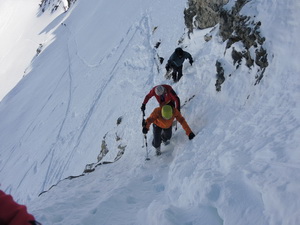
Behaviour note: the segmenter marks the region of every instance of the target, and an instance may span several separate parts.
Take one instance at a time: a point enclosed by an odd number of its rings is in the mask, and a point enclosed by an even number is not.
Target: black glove
[[[43,225],[37,221],[29,221],[30,224],[35,225]]]
[[[144,104],[142,104],[141,109],[141,111],[145,111],[146,105]]]
[[[188,137],[189,137],[189,140],[192,140],[195,136],[196,135],[192,132],[191,132]]]
[[[165,67],[168,72],[170,69],[170,68],[169,64],[166,64],[166,67]]]
[[[192,58],[189,62],[192,67],[193,62],[194,62]]]
[[[147,134],[148,130],[146,127],[143,127],[142,132],[145,134]]]

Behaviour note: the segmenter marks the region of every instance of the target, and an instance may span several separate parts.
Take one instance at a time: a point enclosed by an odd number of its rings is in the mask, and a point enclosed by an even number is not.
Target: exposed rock
[[[185,24],[188,29],[188,32],[191,33],[192,33],[194,28],[193,22],[195,15],[196,17],[197,11],[196,6],[193,0],[189,0],[188,2],[189,4],[188,9],[187,7],[184,11],[184,16]]]
[[[240,66],[243,56],[243,54],[242,53],[235,50],[235,48],[233,48],[231,56],[232,56],[234,62],[234,66],[237,62],[238,64],[236,68],[238,68]]]
[[[219,21],[219,15],[220,11],[224,5],[228,3],[228,0],[188,0],[188,8],[185,9],[184,12],[185,23],[190,33],[192,32],[194,28],[201,29],[203,29],[215,26]]]
[[[221,14],[219,33],[223,40],[223,41],[227,41],[226,49],[231,48],[234,43],[239,42],[243,44],[244,48],[241,52],[237,52],[233,47],[232,52],[232,57],[234,61],[234,65],[238,61],[239,65],[237,67],[240,65],[242,58],[246,59],[246,65],[249,69],[254,66],[254,62],[260,68],[257,72],[255,84],[258,84],[263,77],[263,73],[265,72],[265,69],[268,65],[267,56],[267,52],[262,46],[265,41],[265,37],[261,37],[260,33],[261,21],[255,22],[253,18],[241,15],[239,13],[242,8],[249,0],[238,0],[232,10],[228,11],[222,10]],[[250,52],[250,48],[255,48],[255,58],[252,58]]]
[[[212,39],[212,35],[210,34],[206,34],[204,37],[205,41],[207,42],[211,40]]]
[[[235,4],[232,9],[228,11],[222,8],[220,10],[220,30],[219,32],[224,41],[230,38],[233,32],[236,31],[237,27],[244,28],[245,28],[244,30],[240,30],[242,33],[246,31],[246,26],[242,26],[241,22],[244,24],[248,18],[248,17],[239,14],[239,13],[242,8],[248,1],[249,0],[237,0]]]
[[[63,7],[64,11],[66,11],[70,8],[72,4],[73,4],[78,0],[67,0],[67,5],[65,5],[63,1],[59,0],[41,0],[41,3],[39,5],[42,13],[46,11],[46,10],[50,10],[51,12],[52,13],[58,9],[59,7]]]
[[[217,61],[216,64],[217,76],[216,85],[215,83],[216,89],[216,91],[219,91],[217,92],[221,91],[221,84],[225,81],[224,70],[222,66],[221,62]]]
[[[258,65],[256,77],[255,85],[258,84],[263,77],[264,72],[268,65],[267,52],[263,47],[265,41],[265,37],[262,37],[260,32],[261,22],[257,21],[253,18],[240,14],[241,9],[251,0],[236,0],[234,6],[229,10],[224,10],[224,5],[228,3],[228,0],[188,0],[188,8],[184,10],[185,19],[185,23],[188,29],[189,34],[193,32],[193,29],[202,29],[214,26],[219,23],[219,35],[226,44],[225,52],[231,50],[231,56],[233,60],[233,64],[238,68],[244,60],[246,66],[250,69]],[[217,78],[216,85],[217,91],[221,91],[221,84],[225,81],[224,70],[219,61],[216,62]],[[211,33],[204,36],[205,41],[210,41],[212,37]],[[242,43],[242,50],[239,45],[238,51],[233,47],[236,43]]]
[[[120,125],[123,119],[123,117],[121,115],[117,120],[117,125]]]

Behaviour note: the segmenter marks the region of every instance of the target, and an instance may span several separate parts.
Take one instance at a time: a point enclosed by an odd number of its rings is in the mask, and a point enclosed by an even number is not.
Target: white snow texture
[[[62,6],[52,13],[48,10],[41,14],[37,0],[17,1],[4,1],[0,2],[0,118],[0,188],[21,204],[25,204],[38,221],[45,225],[206,225],[300,225],[300,66],[299,62],[300,4],[298,0],[279,1],[275,0],[253,1],[246,3],[241,13],[261,22],[261,33],[266,39],[263,47],[267,50],[269,64],[260,83],[255,85],[256,67],[251,71],[244,63],[237,69],[232,65],[231,51],[218,35],[218,27],[202,30],[196,30],[188,37],[184,22],[183,9],[188,6],[186,0],[134,0],[128,1],[120,0],[108,1],[100,0],[78,1],[65,13]],[[162,155],[157,157],[152,146],[152,127],[147,136],[150,161],[145,161],[146,151],[142,129],[142,114],[140,108],[145,96],[154,85],[171,84],[183,103],[196,95],[180,110],[196,136],[190,141],[179,123],[169,145],[162,147]],[[183,67],[183,76],[177,84],[164,78],[166,61],[177,47],[181,47],[192,55],[195,61],[192,66],[186,61]],[[99,162],[113,162],[97,166],[94,172],[82,174],[86,164],[95,163],[104,143],[109,152]],[[225,66],[225,80],[219,93],[215,89],[217,60],[221,60]],[[158,104],[153,97],[146,106],[146,118]],[[113,161],[121,149],[126,149],[119,160]],[[212,33],[212,39],[205,43],[204,36],[208,33]],[[165,59],[163,64],[158,63],[157,54]],[[162,42],[158,48],[153,48],[157,42]],[[230,0],[228,7],[236,1]]]

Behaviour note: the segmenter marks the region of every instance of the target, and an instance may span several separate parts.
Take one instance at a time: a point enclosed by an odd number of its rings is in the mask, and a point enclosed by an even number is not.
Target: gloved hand
[[[141,109],[141,111],[145,111],[146,105],[144,104],[142,104]]]
[[[35,225],[43,225],[37,221],[29,221],[30,224]]]
[[[192,58],[189,62],[192,67],[193,62],[194,62]]]
[[[170,69],[170,68],[169,64],[166,64],[166,67],[165,67],[168,72]]]
[[[146,127],[143,127],[142,132],[145,134],[147,134],[148,130]]]
[[[189,140],[192,140],[195,136],[196,135],[192,132],[191,132],[188,137],[189,137]]]

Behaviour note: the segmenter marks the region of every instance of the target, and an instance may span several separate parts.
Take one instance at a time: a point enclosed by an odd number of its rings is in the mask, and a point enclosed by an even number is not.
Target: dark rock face
[[[60,0],[41,0],[41,3],[39,4],[41,11],[41,12],[45,12],[46,10],[50,10],[52,12],[56,11],[59,7],[63,7],[66,12],[71,6],[73,4],[77,1],[75,0],[67,0],[67,6],[63,5],[62,1]]]
[[[258,67],[255,79],[255,85],[259,83],[263,77],[265,70],[268,66],[267,52],[263,45],[266,38],[261,36],[260,29],[262,25],[260,21],[255,21],[255,18],[248,17],[240,14],[241,9],[251,0],[237,0],[234,6],[229,10],[224,10],[224,5],[228,3],[228,0],[188,0],[188,8],[184,10],[185,19],[185,23],[188,29],[189,33],[193,33],[193,29],[202,29],[214,26],[219,23],[219,34],[223,41],[227,42],[225,51],[231,51],[231,56],[233,60],[233,63],[237,68],[242,65],[242,62],[245,61],[245,65],[250,69]],[[225,82],[224,70],[221,76],[220,73],[221,63],[217,61],[216,66],[217,73],[216,90],[221,91],[221,83]],[[239,51],[234,48],[234,43],[242,43],[243,49],[239,50]],[[204,37],[207,42],[212,38],[208,35]],[[251,55],[251,51],[256,53]]]
[[[223,40],[223,41],[227,41],[226,49],[230,49],[234,43],[239,42],[243,44],[244,49],[240,53],[233,48],[232,49],[232,57],[234,61],[234,65],[237,61],[239,67],[241,65],[241,61],[244,57],[246,65],[250,70],[254,65],[254,63],[260,68],[257,72],[255,85],[259,83],[262,78],[266,68],[268,65],[267,56],[267,52],[262,46],[265,41],[265,38],[261,36],[260,31],[261,23],[260,21],[256,22],[250,17],[245,16],[238,14],[244,5],[250,1],[247,0],[238,0],[233,8],[229,11],[221,10],[220,15],[220,28],[219,33]],[[255,56],[256,57],[252,58],[250,52],[251,47],[255,49]]]
[[[228,3],[228,0],[188,0],[188,6],[189,6],[184,12],[185,19],[185,23],[190,32],[192,32],[193,28],[202,29],[212,27],[218,23],[219,23],[219,12],[222,8],[224,5]]]
[[[216,91],[219,91],[217,92],[221,91],[221,85],[225,80],[224,74],[224,70],[222,66],[221,62],[217,61],[216,64],[217,74],[217,78],[215,86],[216,86]]]

